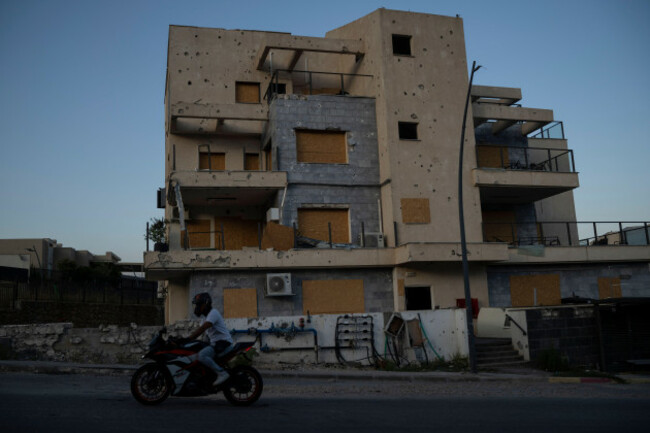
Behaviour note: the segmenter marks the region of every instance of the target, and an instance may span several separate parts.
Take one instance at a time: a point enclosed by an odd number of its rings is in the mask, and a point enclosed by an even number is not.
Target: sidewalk
[[[542,382],[551,383],[615,383],[613,379],[597,377],[557,377],[550,373],[530,368],[505,368],[495,372],[480,372],[475,374],[467,372],[397,372],[366,369],[327,367],[297,366],[292,368],[282,369],[259,369],[263,377],[274,378],[328,380],[349,380],[427,382]],[[0,364],[0,372],[19,372],[49,374],[66,374],[131,375],[140,365],[110,364],[91,364],[45,361],[24,361],[2,360]],[[628,374],[621,374],[617,376],[629,383],[637,383],[650,384],[650,375]]]

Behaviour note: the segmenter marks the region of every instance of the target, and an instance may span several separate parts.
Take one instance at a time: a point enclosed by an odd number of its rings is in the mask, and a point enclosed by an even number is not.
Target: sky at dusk
[[[298,35],[323,37],[326,32],[367,14],[380,7],[463,17],[468,64],[475,60],[484,67],[475,75],[475,84],[522,88],[523,106],[552,109],[556,120],[563,121],[569,148],[573,150],[581,186],[574,193],[578,221],[650,221],[650,143],[647,136],[650,114],[650,1],[442,1],[254,1],[120,1],[64,1],[2,0],[0,8],[0,238],[53,238],[69,247],[101,254],[110,250],[126,261],[143,261],[145,223],[151,218],[164,215],[156,206],[156,190],[164,185],[164,119],[163,112],[168,30],[169,24],[288,32]]]

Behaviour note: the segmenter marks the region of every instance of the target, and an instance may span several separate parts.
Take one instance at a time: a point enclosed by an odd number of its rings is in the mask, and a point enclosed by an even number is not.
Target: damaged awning
[[[293,36],[287,37],[283,35],[283,37],[276,37],[267,41],[256,60],[257,69],[268,71],[281,69],[290,71],[294,69],[303,53],[315,53],[330,54],[353,55],[357,61],[364,55],[363,50],[363,42],[357,40],[303,37]]]

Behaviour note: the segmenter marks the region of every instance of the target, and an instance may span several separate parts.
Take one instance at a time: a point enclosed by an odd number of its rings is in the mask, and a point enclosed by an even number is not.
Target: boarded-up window
[[[338,131],[296,130],[297,161],[305,163],[347,163],[347,156],[346,133]]]
[[[610,278],[606,277],[598,277],[599,299],[614,298],[618,298],[622,297],[621,284],[619,277]]]
[[[429,201],[428,199],[412,198],[402,198],[400,201],[401,205],[402,219],[402,223],[425,224],[430,222],[430,216]]]
[[[189,248],[211,248],[210,241],[211,220],[186,220],[186,226],[189,237]],[[182,246],[185,245],[185,233],[181,232],[181,238]]]
[[[224,313],[224,318],[244,318],[257,317],[258,313],[257,308],[257,292],[255,288],[245,289],[223,289]]]
[[[284,226],[274,222],[268,222],[264,228],[262,240],[262,249],[265,250],[271,248],[278,251],[285,251],[294,248],[294,231],[292,227]]]
[[[259,170],[259,154],[255,153],[247,153],[245,154],[244,163],[244,169],[247,170],[255,171]]]
[[[260,84],[255,82],[236,82],[236,103],[260,103]]]
[[[540,275],[531,275],[511,276],[510,281],[511,303],[513,307],[518,307],[548,305],[561,305],[560,279],[559,274],[542,274]]]
[[[349,280],[305,280],[302,282],[303,298],[303,314],[331,314],[360,313],[365,312],[363,280],[351,279]]]
[[[225,170],[225,153],[211,153],[203,152],[199,154],[199,170]]]
[[[231,217],[221,217],[215,219],[215,244],[220,250],[225,245],[225,250],[240,250],[244,247],[259,247],[259,239],[258,230],[259,228],[258,221],[252,220],[247,220]],[[221,231],[223,225],[223,238]]]
[[[484,233],[486,242],[501,242],[514,243],[517,239],[516,228],[516,217],[514,211],[505,210],[503,211],[490,211],[484,210],[482,213],[483,225]]]
[[[497,168],[505,168],[509,166],[508,147],[486,146],[477,146],[478,167]]]
[[[329,241],[329,230],[328,222],[331,226],[332,242],[337,243],[350,243],[349,217],[349,213],[348,209],[308,209],[302,208],[298,210],[298,228],[301,235],[306,237],[325,241]]]

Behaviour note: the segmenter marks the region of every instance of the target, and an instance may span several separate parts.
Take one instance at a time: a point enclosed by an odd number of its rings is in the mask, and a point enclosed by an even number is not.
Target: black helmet
[[[212,302],[211,296],[207,292],[203,292],[198,294],[193,297],[192,303],[195,307],[194,308],[194,315],[199,316],[202,314],[204,305],[206,305],[210,310]]]

